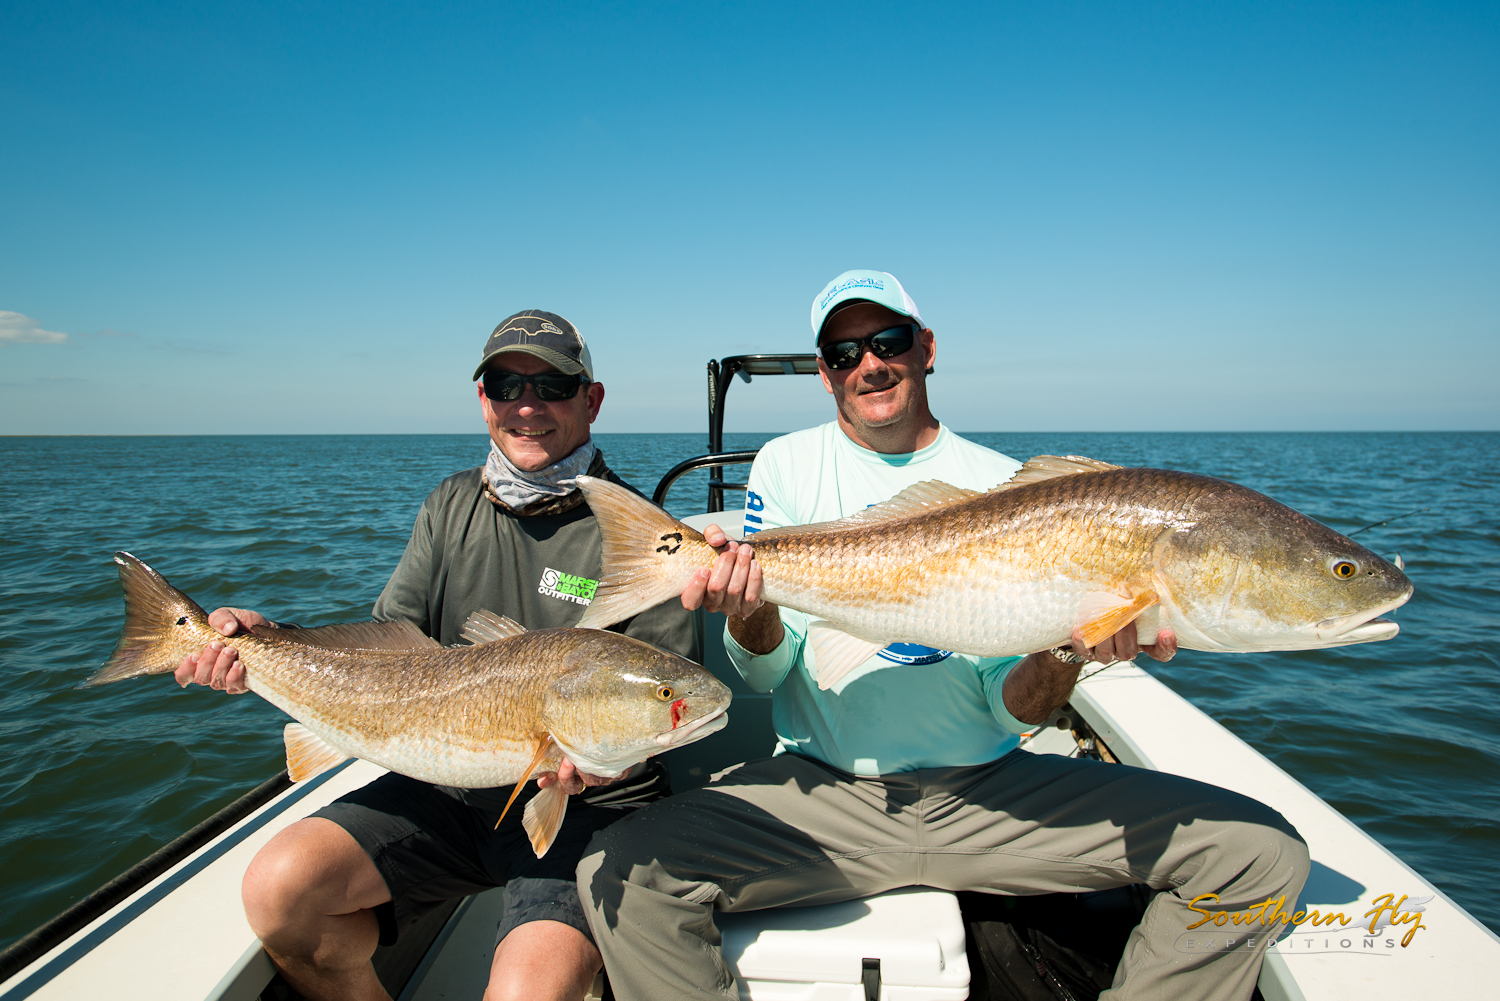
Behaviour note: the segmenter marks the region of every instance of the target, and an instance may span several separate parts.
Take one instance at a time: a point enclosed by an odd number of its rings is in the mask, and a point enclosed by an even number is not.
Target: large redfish
[[[724,727],[731,692],[708,672],[692,662],[621,634],[581,629],[526,630],[512,620],[477,611],[463,631],[476,645],[444,649],[409,622],[368,622],[308,629],[258,627],[233,641],[245,666],[247,687],[301,722],[286,726],[288,772],[297,781],[353,756],[418,779],[455,787],[484,788],[523,783],[536,772],[555,770],[564,754],[583,771],[615,777],[653,754],[692,742]],[[125,595],[126,623],[113,655],[85,686],[173,671],[183,657],[222,637],[209,624],[205,610],[128,552],[115,554]],[[523,822],[540,858],[563,821],[567,797],[555,783],[529,802]]]
[[[1153,643],[1159,630],[1171,629],[1182,648],[1231,652],[1311,649],[1390,639],[1399,626],[1377,617],[1410,599],[1413,585],[1397,567],[1338,533],[1255,491],[1223,480],[1168,470],[1120,467],[1082,457],[1034,457],[1008,482],[984,494],[931,481],[913,486],[891,500],[838,521],[763,531],[751,540],[763,574],[765,600],[813,615],[808,637],[820,686],[827,688],[889,643],[909,643],[982,656],[1023,655],[1067,643],[1076,627],[1090,647],[1134,621],[1142,643]],[[603,627],[682,592],[694,573],[718,555],[699,534],[634,495],[605,481],[578,478],[603,533],[603,581],[579,625]]]

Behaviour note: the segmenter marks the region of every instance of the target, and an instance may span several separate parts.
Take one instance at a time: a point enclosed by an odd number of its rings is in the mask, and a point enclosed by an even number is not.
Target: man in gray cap
[[[524,789],[498,829],[494,825],[514,786],[478,790],[435,787],[392,772],[282,831],[256,856],[245,876],[243,892],[248,920],[288,982],[306,998],[388,998],[370,961],[377,944],[393,944],[402,930],[445,900],[505,884],[506,896],[486,999],[580,999],[602,965],[573,883],[575,865],[593,833],[668,790],[664,771],[655,763],[639,766],[617,782],[595,785],[566,762],[556,775],[541,776],[538,786],[560,781],[578,797],[547,856],[537,860],[521,825],[524,808],[539,786]],[[408,619],[445,646],[460,642],[464,621],[479,608],[503,614],[532,629],[574,626],[591,599],[602,566],[600,530],[572,479],[583,473],[620,483],[589,436],[605,395],[584,340],[572,323],[554,313],[529,309],[505,319],[490,335],[473,375],[492,444],[485,465],[449,476],[425,499],[402,559],[373,607],[376,620]],[[622,624],[625,633],[680,654],[691,653],[691,617],[675,599]],[[177,680],[243,693],[245,672],[232,646],[216,642],[178,667]],[[245,609],[218,609],[209,619],[226,637],[269,620]]]

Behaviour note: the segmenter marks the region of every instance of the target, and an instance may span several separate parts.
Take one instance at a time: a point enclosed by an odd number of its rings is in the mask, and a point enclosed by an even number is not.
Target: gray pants
[[[744,765],[702,789],[659,801],[596,834],[578,867],[579,892],[617,997],[624,1001],[665,1001],[677,998],[738,998],[732,977],[723,960],[712,912],[832,903],[911,885],[1016,895],[1089,891],[1138,882],[1170,891],[1156,896],[1126,946],[1109,998],[1249,998],[1258,974],[1264,942],[1219,953],[1178,951],[1186,926],[1199,918],[1187,904],[1201,893],[1219,893],[1217,908],[1239,910],[1284,893],[1290,906],[1309,873],[1306,844],[1278,813],[1256,801],[1204,783],[1144,769],[1016,751],[993,763],[860,778],[797,755],[785,755]]]

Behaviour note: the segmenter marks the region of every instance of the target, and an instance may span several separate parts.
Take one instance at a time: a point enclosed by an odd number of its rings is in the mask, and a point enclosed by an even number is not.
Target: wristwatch
[[[1069,645],[1060,645],[1047,651],[1052,657],[1062,663],[1070,665],[1081,665],[1089,662],[1089,658],[1079,655]]]

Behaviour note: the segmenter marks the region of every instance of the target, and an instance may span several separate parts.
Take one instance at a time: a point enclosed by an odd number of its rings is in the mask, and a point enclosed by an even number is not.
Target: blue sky
[[[552,308],[584,330],[608,393],[599,431],[702,431],[705,360],[734,353],[809,349],[808,303],[842,269],[883,268],[900,276],[939,337],[934,409],[955,430],[1498,429],[1500,416],[1500,8],[1493,4],[850,4],[104,5],[8,1],[0,14],[0,434],[445,432],[482,430],[469,376],[489,328],[518,308]],[[733,395],[729,430],[788,430],[829,419],[831,406],[814,379],[766,379]]]

